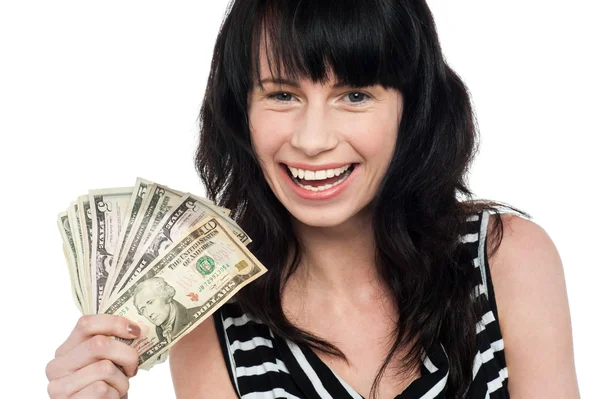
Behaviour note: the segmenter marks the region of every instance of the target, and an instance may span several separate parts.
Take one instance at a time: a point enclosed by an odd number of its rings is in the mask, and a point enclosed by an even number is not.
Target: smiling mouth
[[[355,168],[355,164],[348,164],[340,168],[314,171],[312,170],[303,170],[285,165],[289,176],[296,185],[306,190],[315,192],[327,190],[340,184],[349,177]]]

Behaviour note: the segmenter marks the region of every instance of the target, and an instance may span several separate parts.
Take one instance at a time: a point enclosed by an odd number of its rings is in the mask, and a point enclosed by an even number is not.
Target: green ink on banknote
[[[203,256],[198,259],[196,264],[196,268],[200,273],[204,275],[208,275],[214,271],[215,267],[215,263],[213,259],[211,257],[207,256]]]

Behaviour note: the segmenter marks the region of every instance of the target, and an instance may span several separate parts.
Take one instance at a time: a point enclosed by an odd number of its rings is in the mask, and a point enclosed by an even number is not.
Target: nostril
[[[331,133],[324,133],[322,132],[318,133],[314,132],[312,133],[305,131],[305,132],[293,134],[290,140],[291,146],[303,152],[308,156],[313,157],[323,152],[333,150],[338,144],[338,140],[335,134]]]

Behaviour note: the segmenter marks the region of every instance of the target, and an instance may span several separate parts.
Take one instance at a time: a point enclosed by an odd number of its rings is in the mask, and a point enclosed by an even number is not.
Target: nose
[[[332,149],[338,144],[338,139],[333,127],[327,117],[327,108],[318,104],[314,104],[309,106],[303,116],[302,122],[292,135],[290,142],[293,147],[305,153],[307,156],[312,157]]]

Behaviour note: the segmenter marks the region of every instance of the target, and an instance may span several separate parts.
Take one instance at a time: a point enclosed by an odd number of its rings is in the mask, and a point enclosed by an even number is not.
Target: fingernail
[[[139,336],[141,332],[140,327],[134,324],[129,324],[127,328],[128,333],[137,337],[138,336]]]

